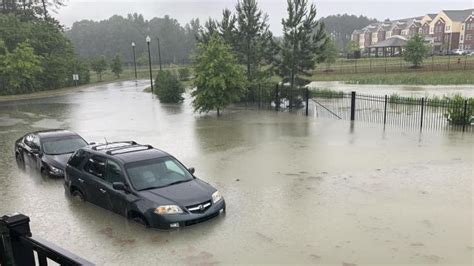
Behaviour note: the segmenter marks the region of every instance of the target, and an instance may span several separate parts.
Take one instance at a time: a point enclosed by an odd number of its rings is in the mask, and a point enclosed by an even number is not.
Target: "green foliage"
[[[333,38],[329,38],[326,44],[326,46],[322,53],[321,57],[320,55],[320,60],[326,64],[326,70],[329,70],[331,65],[331,64],[335,63],[339,53],[335,40]]]
[[[0,42],[0,46],[4,52],[4,54],[0,56],[0,73],[4,83],[7,84],[6,89],[1,91],[1,95],[16,93],[21,93],[28,92],[28,88],[35,88],[35,77],[39,74],[43,72],[43,70],[40,65],[40,57],[35,54],[33,48],[28,43],[24,42],[20,44],[10,53],[4,47],[3,42]]]
[[[148,56],[147,53],[142,53],[137,59],[137,65],[144,67],[142,66],[148,66],[149,62]]]
[[[182,102],[183,98],[182,95],[184,92],[184,88],[181,83],[173,72],[169,70],[163,70],[159,72],[155,81],[155,88],[154,92],[162,103],[177,103]]]
[[[229,46],[223,40],[220,36],[214,34],[207,43],[200,43],[194,60],[195,70],[194,68],[195,75],[194,84],[197,88],[191,93],[194,98],[193,103],[195,111],[206,112],[216,109],[219,116],[221,110],[231,103],[237,101],[243,95],[244,79],[242,70],[238,64],[236,59]]]
[[[0,88],[3,94],[8,94],[27,93],[41,90],[54,89],[72,84],[72,74],[78,72],[83,71],[83,64],[79,64],[73,67],[77,60],[70,42],[63,34],[63,30],[57,21],[50,17],[43,19],[43,10],[36,10],[40,7],[32,2],[24,2],[25,4],[21,10],[2,10],[4,14],[0,14],[0,35],[4,43],[3,54],[15,54],[14,50],[21,46],[22,44],[26,44],[30,47],[38,62],[39,67],[45,71],[35,71],[31,72],[33,76],[22,82],[21,87],[18,87],[18,83],[12,78],[1,77]],[[7,61],[13,70],[20,62]],[[25,47],[21,47],[20,51],[23,51],[27,54]],[[15,58],[21,60],[20,56]]]
[[[360,50],[359,44],[353,41],[349,41],[349,43],[348,41],[345,47],[345,51],[349,54],[351,54],[359,50]]]
[[[278,65],[279,69],[279,74],[283,79],[284,82],[289,82],[292,89],[297,85],[305,85],[309,81],[303,77],[311,75],[310,71],[314,69],[317,59],[322,53],[326,45],[327,39],[326,35],[324,31],[324,27],[316,18],[316,7],[313,5],[308,6],[308,0],[288,0],[288,17],[282,20],[284,34],[279,56],[280,60]]]
[[[322,89],[310,90],[310,93],[311,97],[330,98],[343,98],[344,96],[344,92],[342,91],[338,91],[330,89],[324,88]]]
[[[464,98],[461,94],[457,94],[452,97],[444,97],[449,102],[447,112],[445,115],[450,123],[454,125],[470,125],[472,121],[472,117],[474,116],[474,98]],[[467,100],[467,106],[464,105]]]
[[[120,75],[123,71],[122,67],[122,63],[120,55],[117,54],[112,60],[110,65],[111,71],[115,74],[117,78],[120,78]]]
[[[107,69],[107,62],[105,58],[105,56],[101,56],[92,60],[90,64],[91,65],[91,69],[98,75],[99,81],[101,81],[103,72]]]
[[[426,58],[428,54],[429,50],[429,48],[424,39],[421,35],[417,34],[410,39],[408,41],[405,47],[405,50],[403,54],[404,58],[405,61],[410,62],[412,63],[415,68],[420,66],[422,63],[424,58]]]
[[[191,76],[190,69],[187,67],[182,67],[184,68],[179,68],[178,71],[179,79],[182,81],[186,81],[190,79],[190,74]]]

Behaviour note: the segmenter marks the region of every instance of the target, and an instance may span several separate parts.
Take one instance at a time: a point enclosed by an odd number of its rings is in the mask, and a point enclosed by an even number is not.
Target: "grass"
[[[474,70],[470,70],[466,71],[449,71],[427,72],[390,73],[358,74],[339,74],[323,75],[317,74],[312,76],[310,80],[317,81],[342,81],[349,84],[375,84],[398,85],[457,85],[474,84]]]

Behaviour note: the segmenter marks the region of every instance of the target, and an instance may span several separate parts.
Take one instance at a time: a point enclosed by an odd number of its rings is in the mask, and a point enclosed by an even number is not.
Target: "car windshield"
[[[164,187],[179,183],[190,181],[194,178],[182,164],[175,159],[170,157],[162,158],[150,160],[127,164],[125,167],[133,187],[138,190],[143,190]]]
[[[50,155],[54,155],[65,154],[74,152],[80,148],[85,146],[88,144],[82,138],[78,137],[70,137],[66,138],[48,139],[42,140],[43,153]]]

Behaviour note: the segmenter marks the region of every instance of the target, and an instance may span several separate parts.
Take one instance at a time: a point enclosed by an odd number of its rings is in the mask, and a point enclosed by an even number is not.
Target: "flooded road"
[[[142,91],[148,82],[122,82],[94,87],[61,97],[4,103],[0,103],[0,213],[20,212],[30,216],[33,234],[51,241],[97,264],[147,265],[156,264],[211,265],[219,264],[264,263],[350,265],[414,264],[419,265],[472,265],[474,252],[473,235],[473,135],[456,132],[420,133],[396,129],[384,130],[381,125],[357,123],[353,126],[347,121],[323,120],[286,113],[237,109],[227,109],[219,119],[214,114],[200,115],[193,113],[188,97],[182,105],[165,105]],[[117,215],[86,203],[77,202],[65,196],[62,180],[44,179],[31,173],[22,173],[17,170],[13,154],[13,142],[28,131],[58,127],[74,130],[90,141],[111,141],[132,139],[138,142],[151,144],[174,155],[187,165],[196,167],[196,175],[219,189],[226,199],[227,214],[207,222],[177,231],[168,232],[146,229]]]
[[[355,91],[359,93],[373,95],[389,95],[396,93],[401,96],[426,97],[439,96],[437,97],[448,96],[452,96],[456,94],[459,94],[465,97],[474,97],[474,85],[389,85],[367,84],[347,84],[337,81],[314,81],[307,85],[311,88],[330,89],[350,93],[351,91]]]

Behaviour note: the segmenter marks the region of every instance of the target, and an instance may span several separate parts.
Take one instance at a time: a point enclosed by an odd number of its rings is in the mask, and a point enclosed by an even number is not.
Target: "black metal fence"
[[[6,215],[0,218],[0,265],[10,266],[17,265],[23,265],[27,266],[34,265],[38,265],[43,266],[48,265],[48,261],[53,261],[58,264],[63,265],[95,265],[90,262],[45,240],[32,236],[29,225],[29,217],[21,214],[15,214],[13,215]]]
[[[424,98],[400,97],[396,95],[388,96],[366,95],[353,93],[333,92],[335,93],[313,91],[311,94],[313,105],[312,112],[315,117],[324,117],[369,122],[415,129],[426,130],[457,130],[469,132],[474,132],[474,101],[459,97],[449,98]]]

